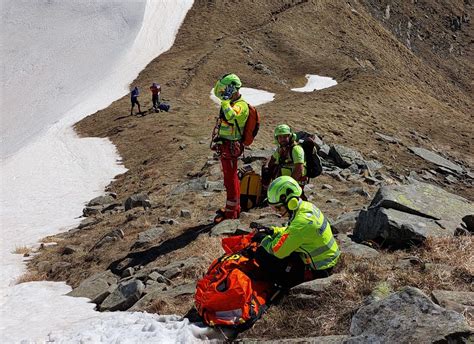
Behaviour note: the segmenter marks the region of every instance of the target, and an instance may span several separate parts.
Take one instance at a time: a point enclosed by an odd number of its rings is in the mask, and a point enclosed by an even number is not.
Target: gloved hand
[[[221,103],[221,108],[224,109],[230,107],[230,105],[231,101],[228,99],[224,100],[222,100]]]
[[[251,241],[254,242],[260,243],[268,234],[263,231],[257,231],[252,238]]]
[[[265,226],[256,222],[251,222],[250,224],[250,228],[252,229],[256,229],[258,233],[259,232],[263,232],[267,235],[273,235],[274,233],[274,232],[273,228]]]
[[[226,100],[230,99],[235,91],[235,86],[231,84],[232,85],[227,85],[223,93],[222,98],[222,99]]]

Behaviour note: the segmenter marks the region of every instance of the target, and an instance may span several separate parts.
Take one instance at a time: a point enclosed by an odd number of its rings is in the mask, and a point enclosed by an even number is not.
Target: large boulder
[[[100,308],[101,311],[107,311],[126,310],[129,308],[139,300],[145,288],[143,282],[137,279],[132,279],[120,283],[116,289],[101,303]]]
[[[351,323],[350,332],[353,337],[347,339],[344,343],[433,343],[437,342],[462,343],[474,334],[463,316],[459,313],[445,309],[435,304],[417,288],[408,287],[400,291],[392,294],[386,298],[361,307],[353,317]]]
[[[447,309],[453,310],[463,314],[468,314],[472,319],[474,316],[474,292],[451,291],[441,290],[432,290],[432,296],[435,302],[441,306]]]
[[[474,205],[467,200],[430,184],[419,182],[414,182],[411,184],[398,186],[394,185],[381,187],[378,191],[367,210],[362,210],[359,215],[354,233],[355,239],[361,241],[381,238],[388,244],[402,245],[421,241],[430,236],[441,237],[454,235],[456,229],[461,223],[462,219],[465,215],[474,213]]]
[[[117,283],[118,279],[117,276],[113,274],[110,270],[103,272],[97,273],[84,280],[79,286],[71,291],[67,295],[75,297],[85,297],[90,299],[93,303],[100,304],[106,297],[110,295],[111,291],[111,285],[112,287]]]
[[[144,209],[151,208],[151,202],[149,199],[148,195],[143,193],[141,194],[135,194],[129,197],[125,200],[124,205],[125,211],[127,211],[133,208],[138,207],[143,207]]]
[[[152,242],[153,242],[158,239],[162,236],[164,232],[164,228],[160,227],[154,227],[138,234],[138,238],[136,242],[132,245],[132,249],[135,249],[143,247]]]

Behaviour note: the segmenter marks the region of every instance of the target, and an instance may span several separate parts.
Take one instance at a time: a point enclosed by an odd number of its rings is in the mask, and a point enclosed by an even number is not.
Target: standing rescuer
[[[242,131],[249,115],[249,107],[246,101],[243,100],[239,90],[242,85],[241,81],[237,75],[233,74],[226,74],[216,82],[214,89],[215,96],[219,98],[221,102],[220,112],[217,124],[213,134],[212,149],[218,153],[221,162],[224,178],[224,184],[227,195],[225,208],[219,210],[214,220],[215,224],[227,219],[235,219],[239,217],[240,213],[240,184],[237,172],[238,170],[238,158],[243,152],[244,147],[242,143]]]
[[[286,288],[296,285],[309,280],[328,277],[331,273],[339,258],[340,252],[338,245],[333,236],[331,228],[329,223],[321,211],[315,205],[301,199],[302,189],[294,179],[288,176],[281,176],[273,181],[268,190],[268,203],[274,207],[282,216],[289,215],[289,221],[286,227],[272,227],[255,235],[254,240],[260,242],[260,247],[257,251],[256,258],[259,262],[262,269],[269,279]]]

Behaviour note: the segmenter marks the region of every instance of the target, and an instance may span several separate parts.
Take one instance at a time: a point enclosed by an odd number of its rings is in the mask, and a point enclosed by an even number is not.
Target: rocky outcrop
[[[66,295],[77,297],[85,297],[90,299],[94,303],[99,304],[108,296],[109,296],[112,290],[115,289],[118,278],[111,271],[107,270],[107,271],[98,273],[91,276],[85,280],[76,288]]]
[[[455,230],[460,224],[464,216],[474,212],[474,206],[467,200],[430,184],[417,182],[411,184],[398,186],[385,186],[379,189],[367,210],[363,210],[359,215],[354,236],[359,241],[382,238],[388,244],[402,245],[419,242],[430,236],[441,237],[454,235]]]
[[[211,235],[213,236],[230,235],[245,234],[249,232],[250,232],[250,230],[245,228],[240,222],[239,220],[226,220],[213,227],[211,231]]]
[[[473,334],[464,317],[459,313],[445,309],[435,304],[417,288],[408,287],[400,291],[392,294],[381,301],[373,302],[368,305],[361,307],[353,317],[351,322],[350,333],[354,336],[348,339],[344,343],[427,343],[444,342],[461,343]]]

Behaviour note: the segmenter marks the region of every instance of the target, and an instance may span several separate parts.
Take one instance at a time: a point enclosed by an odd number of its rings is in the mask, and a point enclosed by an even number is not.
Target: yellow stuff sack
[[[240,204],[242,210],[246,211],[260,204],[261,200],[262,187],[261,176],[252,171],[245,174],[240,181]]]

